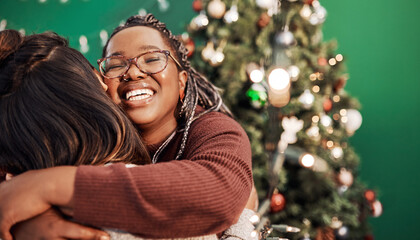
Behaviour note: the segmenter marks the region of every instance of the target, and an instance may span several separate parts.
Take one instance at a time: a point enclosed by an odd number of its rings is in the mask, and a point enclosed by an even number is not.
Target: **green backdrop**
[[[420,21],[420,1],[408,0],[352,0],[320,0],[328,12],[328,18],[324,25],[324,39],[337,38],[339,45],[339,50],[346,58],[350,76],[346,88],[351,94],[359,99],[362,105],[363,125],[350,140],[361,158],[361,178],[371,187],[378,190],[379,198],[384,206],[384,214],[379,218],[371,220],[376,239],[415,239],[418,226],[417,216],[420,211],[420,183],[419,179],[420,159],[416,150],[420,145],[420,125],[417,121],[420,116],[420,82],[418,70],[420,69],[420,29],[417,25]],[[170,5],[168,11],[162,11],[157,0],[67,0],[0,0],[0,20],[7,19],[7,28],[24,29],[27,34],[51,30],[69,38],[71,45],[76,48],[80,47],[79,36],[86,35],[90,49],[85,55],[94,65],[100,56],[101,48],[100,31],[105,29],[109,33],[123,20],[143,9],[153,13],[167,24],[175,33],[180,34],[185,30],[185,26],[195,14],[191,7],[192,0],[168,0]]]

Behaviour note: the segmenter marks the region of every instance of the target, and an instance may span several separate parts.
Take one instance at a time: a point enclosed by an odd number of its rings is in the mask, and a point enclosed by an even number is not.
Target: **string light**
[[[275,90],[279,91],[287,89],[290,85],[290,76],[288,72],[285,69],[281,68],[274,68],[270,73],[268,79],[269,86],[274,90]]]
[[[343,55],[341,54],[337,54],[335,58],[335,59],[339,62],[343,61]]]
[[[315,158],[310,154],[307,153],[302,156],[300,160],[300,164],[304,167],[309,168],[313,166],[315,162]]]

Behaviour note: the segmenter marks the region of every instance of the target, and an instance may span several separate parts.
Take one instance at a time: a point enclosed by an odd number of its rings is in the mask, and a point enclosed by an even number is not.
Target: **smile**
[[[133,90],[126,93],[125,99],[128,101],[136,101],[146,99],[151,97],[155,94],[154,93],[152,90],[148,89],[135,89],[137,90]]]

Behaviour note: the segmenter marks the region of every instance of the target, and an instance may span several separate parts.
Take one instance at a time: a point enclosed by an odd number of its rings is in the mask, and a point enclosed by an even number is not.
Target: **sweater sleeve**
[[[193,123],[183,156],[184,160],[176,160],[160,163],[127,168],[122,164],[117,164],[106,167],[90,166],[80,166],[77,171],[75,184],[74,203],[74,218],[80,222],[100,227],[115,228],[138,234],[143,237],[162,238],[191,237],[222,232],[237,221],[247,201],[252,187],[251,154],[249,141],[245,132],[234,120],[220,113],[208,113]]]

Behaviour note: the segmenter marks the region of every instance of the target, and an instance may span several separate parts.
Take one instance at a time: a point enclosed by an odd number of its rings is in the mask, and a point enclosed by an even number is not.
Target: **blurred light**
[[[147,10],[143,8],[141,8],[140,10],[139,8],[138,15],[142,16],[146,16],[147,14]]]
[[[347,115],[347,110],[345,109],[341,109],[340,111],[340,115],[343,116]]]
[[[308,18],[309,18],[312,13],[312,10],[311,10],[309,5],[308,4],[304,4],[301,10],[300,9],[300,14],[302,17],[307,19]]]
[[[315,162],[315,161],[314,157],[310,154],[307,153],[305,154],[301,157],[300,162],[303,167],[309,168],[313,166]]]
[[[21,33],[24,37],[26,33],[25,28],[24,30],[23,28],[18,31]]]
[[[312,122],[317,123],[318,123],[320,118],[318,118],[320,117],[316,115],[312,117]]]
[[[264,77],[264,73],[260,70],[262,69],[255,69],[251,71],[250,76],[250,80],[255,83],[261,82],[262,81]]]
[[[315,73],[312,73],[312,75],[311,73],[309,77],[311,81],[313,81],[317,80],[317,77]]]
[[[348,228],[344,226],[340,228],[339,228],[337,232],[337,235],[342,236],[346,236],[348,232]]]
[[[7,24],[7,20],[5,19],[3,19],[0,23],[0,31],[2,31],[6,29]]]
[[[323,80],[324,78],[324,74],[319,72],[316,73],[318,80]]]
[[[336,57],[335,57],[338,62],[342,61],[343,59],[343,55],[341,54],[337,54]]]
[[[332,148],[334,146],[334,142],[330,140],[329,141],[328,140],[326,144],[328,148]]]
[[[348,118],[346,117],[342,117],[341,120],[342,123],[346,123],[348,120]]]
[[[333,115],[333,119],[337,121],[340,119],[340,115],[336,113],[334,114]]]
[[[259,222],[260,221],[260,217],[256,214],[255,214],[248,220],[253,224],[255,224]]]
[[[290,76],[292,80],[292,81],[296,81],[297,80],[300,73],[300,69],[296,66],[294,65],[292,65],[288,67],[288,71]]]
[[[333,98],[334,103],[335,102],[339,102],[340,100],[340,96],[338,95],[334,95]]]
[[[321,118],[321,123],[324,127],[328,127],[331,126],[332,122],[332,119],[327,115],[323,115]]]
[[[343,155],[343,151],[341,147],[334,147],[331,151],[332,156],[336,159],[340,159]]]
[[[329,61],[328,61],[331,66],[337,65],[336,64],[337,62],[335,58],[330,58]]]
[[[318,93],[320,91],[320,87],[318,85],[314,85],[316,86],[313,86],[312,91],[316,93]]]
[[[275,90],[283,90],[287,88],[289,86],[290,82],[290,76],[288,72],[282,68],[274,68],[270,73],[268,79],[269,87]]]

